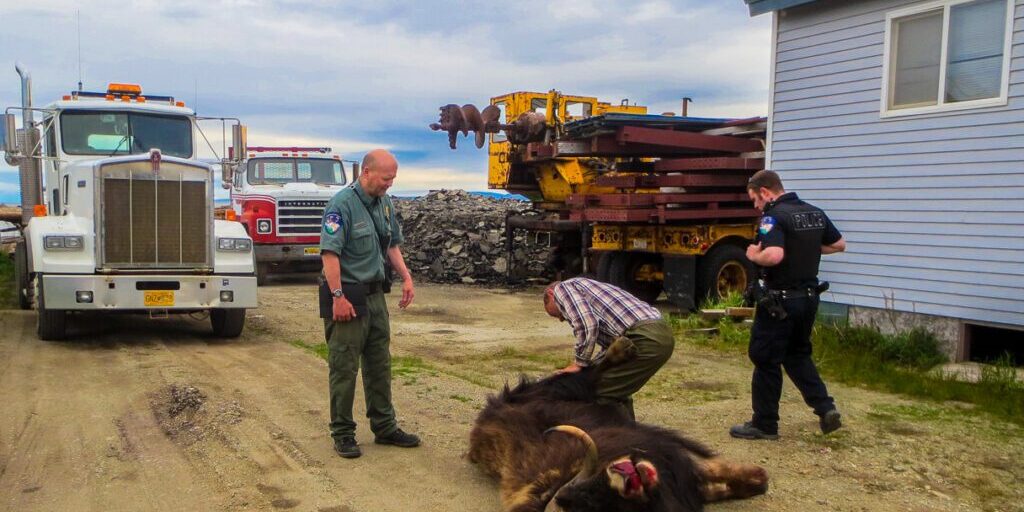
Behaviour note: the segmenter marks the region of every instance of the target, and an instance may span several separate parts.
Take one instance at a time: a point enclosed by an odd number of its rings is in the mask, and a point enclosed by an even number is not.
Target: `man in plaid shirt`
[[[586,278],[575,278],[551,284],[545,291],[544,302],[546,312],[553,317],[569,322],[577,339],[574,362],[559,372],[572,373],[599,362],[610,344],[618,337],[625,336],[633,342],[637,350],[637,357],[632,361],[613,367],[604,373],[597,385],[599,403],[621,404],[633,418],[632,396],[661,368],[671,355],[674,347],[674,335],[658,310],[616,286]]]

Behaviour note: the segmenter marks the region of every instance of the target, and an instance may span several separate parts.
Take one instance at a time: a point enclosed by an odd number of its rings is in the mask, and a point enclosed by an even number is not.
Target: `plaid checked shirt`
[[[569,322],[577,339],[575,350],[576,363],[581,366],[587,366],[600,360],[608,346],[628,329],[641,321],[661,319],[661,314],[657,309],[615,286],[586,278],[572,278],[557,284],[553,289],[555,301],[565,320]],[[595,346],[600,346],[601,350],[594,356]]]

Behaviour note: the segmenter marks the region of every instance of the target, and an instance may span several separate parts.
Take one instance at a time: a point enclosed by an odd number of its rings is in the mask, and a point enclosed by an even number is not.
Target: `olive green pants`
[[[630,361],[613,367],[604,372],[597,384],[598,403],[620,404],[631,417],[635,418],[631,396],[642,388],[671,357],[675,342],[672,330],[664,320],[642,321],[627,330],[622,334],[633,342],[637,350],[637,357]]]
[[[354,436],[356,427],[352,414],[357,374],[361,365],[366,408],[372,432],[378,437],[391,435],[397,428],[391,397],[391,366],[389,346],[390,340],[389,314],[383,293],[378,293],[367,296],[369,314],[361,316],[347,322],[337,322],[325,318],[325,336],[328,347],[330,410],[330,429],[332,437]]]

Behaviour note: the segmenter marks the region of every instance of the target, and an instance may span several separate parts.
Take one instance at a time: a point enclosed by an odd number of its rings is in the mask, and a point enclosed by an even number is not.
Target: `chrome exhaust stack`
[[[42,181],[41,156],[38,149],[40,145],[40,135],[34,124],[34,118],[32,109],[31,76],[18,62],[15,67],[21,81],[23,127],[19,134],[17,143],[20,149],[16,157],[19,170],[21,197],[22,223],[26,225],[32,217],[35,205],[42,204]]]

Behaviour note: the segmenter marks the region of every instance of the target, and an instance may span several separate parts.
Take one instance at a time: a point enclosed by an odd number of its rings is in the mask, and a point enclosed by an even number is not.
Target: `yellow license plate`
[[[174,291],[164,291],[144,291],[144,305],[147,307],[165,307],[174,306],[175,299],[174,295]]]
[[[307,255],[319,255],[320,251],[319,247],[307,247],[305,248],[304,249],[304,254]]]

